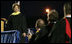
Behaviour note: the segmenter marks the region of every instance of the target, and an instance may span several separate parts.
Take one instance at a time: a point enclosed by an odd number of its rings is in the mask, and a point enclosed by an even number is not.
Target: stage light
[[[46,11],[48,14],[50,10],[48,9],[46,9]]]

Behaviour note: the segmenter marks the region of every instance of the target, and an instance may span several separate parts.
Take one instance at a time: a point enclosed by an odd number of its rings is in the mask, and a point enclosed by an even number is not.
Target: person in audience
[[[58,22],[59,16],[59,15],[57,11],[53,9],[54,10],[52,10],[47,14],[47,18],[48,24],[47,23],[46,27],[48,30],[48,42],[50,43],[51,38],[52,34],[52,32],[55,30],[52,30],[53,25],[56,24],[57,20]]]
[[[54,25],[52,29],[54,30],[53,35],[51,39],[51,43],[71,43],[71,2],[68,2],[64,4],[64,17],[58,22]]]
[[[45,43],[47,38],[46,37],[47,33],[48,33],[45,27],[45,23],[43,19],[38,19],[36,22],[35,26],[36,30],[37,30],[35,34],[33,35],[32,36],[29,42],[32,43],[43,43],[41,42]]]

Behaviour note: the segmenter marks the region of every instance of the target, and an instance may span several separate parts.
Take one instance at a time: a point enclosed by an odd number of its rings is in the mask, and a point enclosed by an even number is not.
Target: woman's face
[[[19,11],[19,7],[17,6],[14,7],[14,12],[18,12]]]

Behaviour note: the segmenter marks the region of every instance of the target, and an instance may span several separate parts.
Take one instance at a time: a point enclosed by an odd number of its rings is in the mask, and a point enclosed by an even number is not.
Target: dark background
[[[45,9],[48,8],[51,10],[54,9],[58,11],[59,15],[59,21],[63,16],[63,7],[64,3],[69,2],[67,1],[22,1],[20,2],[21,8],[21,12],[26,16],[27,22],[27,27],[30,28],[34,28],[36,20],[40,18],[44,19],[47,23],[46,18],[46,14]],[[4,18],[8,19],[9,15],[13,12],[12,8],[12,4],[16,1],[1,1],[1,18]]]

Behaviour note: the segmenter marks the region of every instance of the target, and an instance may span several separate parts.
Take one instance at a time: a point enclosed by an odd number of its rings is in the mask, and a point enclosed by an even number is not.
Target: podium
[[[1,18],[1,32],[3,32],[5,28],[7,23],[7,19],[5,18]]]
[[[20,37],[20,32],[16,30],[11,30],[9,31],[5,31],[1,32],[1,43],[19,43]]]
[[[4,30],[4,21],[1,20],[1,32],[5,31]]]

